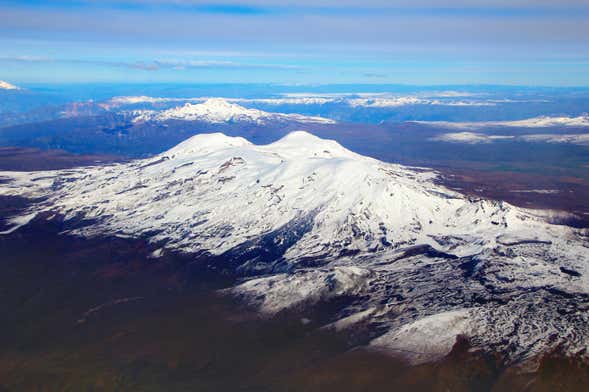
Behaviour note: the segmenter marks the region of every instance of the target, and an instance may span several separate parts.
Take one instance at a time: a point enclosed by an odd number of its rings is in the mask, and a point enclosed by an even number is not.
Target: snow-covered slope
[[[109,166],[44,173],[0,173],[10,181],[0,185],[0,194],[47,197],[23,217],[15,217],[14,226],[26,224],[34,214],[70,220],[72,234],[87,236],[106,234],[149,237],[158,256],[170,249],[207,256],[249,279],[228,291],[269,314],[296,308],[303,312],[315,304],[341,297],[348,300],[330,315],[334,328],[345,328],[359,323],[367,326],[374,346],[401,355],[414,363],[435,360],[449,352],[458,334],[468,336],[475,348],[498,350],[509,361],[531,360],[547,350],[558,347],[570,354],[586,353],[589,335],[589,247],[579,231],[547,223],[538,214],[496,201],[472,199],[433,183],[435,172],[389,164],[355,154],[333,141],[323,140],[305,132],[295,132],[270,145],[256,146],[242,138],[233,138],[218,134],[198,135],[153,158]],[[82,218],[93,224],[77,226]]]
[[[16,86],[5,81],[0,80],[0,90],[19,90],[20,88]]]
[[[197,104],[187,103],[185,105],[159,112],[157,111],[145,110],[133,112],[135,122],[146,121],[159,121],[159,122],[171,120],[194,121],[200,121],[212,123],[243,122],[263,123],[275,121],[291,121],[303,123],[312,123],[331,124],[335,121],[326,118],[305,116],[297,114],[270,113],[255,109],[249,109],[227,101],[221,98],[211,98],[202,103]]]

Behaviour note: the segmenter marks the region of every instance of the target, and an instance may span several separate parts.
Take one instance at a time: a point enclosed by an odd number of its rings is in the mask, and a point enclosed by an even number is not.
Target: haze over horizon
[[[123,82],[138,83],[237,83],[334,84],[341,83],[438,85],[459,84],[489,84],[559,86],[589,86],[589,46],[586,38],[589,34],[589,3],[580,0],[550,1],[480,1],[475,3],[462,0],[440,3],[429,0],[407,1],[368,0],[362,3],[330,0],[273,2],[268,0],[218,1],[180,0],[174,1],[146,0],[104,1],[78,0],[72,1],[0,0],[0,44],[3,49],[0,58],[0,79],[13,83],[119,83]]]

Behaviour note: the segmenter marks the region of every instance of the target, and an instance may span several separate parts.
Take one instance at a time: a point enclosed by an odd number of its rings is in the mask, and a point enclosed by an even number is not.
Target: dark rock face
[[[243,243],[224,253],[220,258],[229,262],[237,273],[241,275],[260,275],[268,273],[276,273],[287,272],[295,267],[282,258],[285,252],[311,230],[313,223],[313,215],[302,216],[294,220],[274,231],[254,240]]]

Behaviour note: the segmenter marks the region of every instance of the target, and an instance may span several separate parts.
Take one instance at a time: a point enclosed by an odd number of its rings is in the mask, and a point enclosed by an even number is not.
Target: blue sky
[[[78,0],[74,1],[0,0],[0,78],[14,83],[57,82],[168,82],[194,83],[215,82],[298,83],[302,84],[333,83],[480,84],[506,84],[560,86],[589,86],[589,2],[585,0],[450,0],[446,1],[428,0],[399,1],[395,0],[282,0],[205,1],[191,0],[162,1],[158,0]]]

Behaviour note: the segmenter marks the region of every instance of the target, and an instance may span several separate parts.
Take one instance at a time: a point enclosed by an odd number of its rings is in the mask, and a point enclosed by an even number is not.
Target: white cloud
[[[484,93],[478,93],[459,91],[449,90],[447,91],[436,91],[424,93],[424,96],[430,97],[447,98],[470,97],[474,97],[478,96],[485,95]]]
[[[513,136],[493,135],[488,135],[480,133],[466,132],[459,132],[457,133],[448,133],[437,136],[429,140],[454,143],[477,144],[486,143],[490,143],[497,140],[513,139]]]
[[[568,117],[564,116],[558,117],[554,117],[544,116],[521,120],[511,121],[496,121],[474,122],[454,122],[432,121],[414,121],[417,123],[429,125],[443,128],[462,129],[481,129],[491,127],[503,127],[526,128],[570,127],[589,127],[589,114],[576,117]]]
[[[521,139],[530,142],[540,142],[557,143],[561,143],[581,145],[585,145],[589,146],[589,134],[571,134],[567,135],[549,134],[536,134],[534,135],[526,135],[521,137]]]
[[[146,103],[147,104],[163,103],[168,102],[195,102],[204,101],[208,98],[203,97],[195,98],[170,98],[162,97],[140,96],[118,96],[110,99],[107,103],[109,106],[113,107]]]
[[[412,96],[404,96],[406,97],[386,98],[380,98],[372,99],[368,98],[352,99],[347,102],[353,107],[360,107],[383,108],[411,105],[423,105],[446,106],[495,106],[495,103],[483,101],[466,101],[462,100],[456,101],[451,101],[419,98]]]
[[[486,101],[460,100],[444,100],[420,98],[415,96],[393,96],[389,93],[332,93],[322,94],[300,93],[285,93],[282,98],[223,98],[229,102],[275,105],[321,105],[331,103],[339,103],[346,104],[355,108],[361,107],[374,108],[388,108],[413,105],[456,106],[494,106],[495,103]],[[199,102],[214,97],[182,98],[170,98],[139,96],[132,97],[115,97],[110,100],[111,106],[121,106],[142,103],[185,102]]]
[[[486,144],[501,140],[509,140],[527,142],[542,142],[549,143],[572,144],[576,145],[589,146],[589,134],[570,134],[566,135],[552,134],[534,134],[517,136],[503,135],[489,135],[481,133],[469,132],[458,132],[456,133],[445,133],[432,138],[429,140],[453,143],[474,144]]]
[[[20,88],[14,85],[4,81],[0,80],[0,90],[20,90]]]

